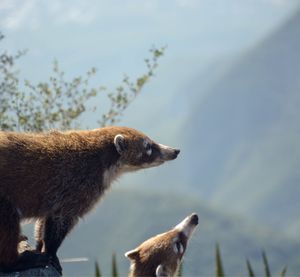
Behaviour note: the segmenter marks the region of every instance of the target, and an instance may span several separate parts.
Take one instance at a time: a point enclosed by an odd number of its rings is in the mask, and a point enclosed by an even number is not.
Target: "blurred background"
[[[151,236],[167,230],[192,212],[199,213],[200,223],[186,253],[183,272],[185,276],[214,275],[214,248],[216,243],[220,244],[226,275],[239,275],[246,274],[246,258],[250,260],[257,275],[263,272],[261,250],[265,248],[273,274],[278,274],[284,265],[288,266],[288,275],[300,275],[300,169],[300,123],[300,2],[291,0],[178,0],[72,1],[0,0],[0,28],[5,37],[0,45],[1,50],[14,53],[23,49],[29,49],[16,63],[21,88],[26,78],[34,84],[49,79],[53,60],[57,59],[67,79],[79,75],[94,67],[98,70],[92,81],[92,85],[114,87],[123,80],[124,74],[135,77],[145,70],[144,60],[152,47],[166,47],[153,77],[124,112],[118,124],[139,129],[155,140],[182,149],[178,159],[160,167],[131,174],[120,179],[92,213],[85,217],[69,236],[60,249],[59,258],[88,257],[89,262],[63,263],[65,275],[93,275],[95,261],[99,261],[102,273],[109,275],[112,252],[116,253],[120,272],[125,276],[130,264],[123,254]],[[81,114],[78,122],[82,129],[99,127],[97,120],[108,104],[100,92],[92,101],[98,107],[97,112],[87,111]],[[30,227],[24,226],[28,236],[33,237]]]

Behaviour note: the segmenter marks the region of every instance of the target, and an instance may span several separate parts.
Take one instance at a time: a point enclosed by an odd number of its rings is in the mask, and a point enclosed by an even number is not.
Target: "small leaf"
[[[112,277],[117,277],[119,276],[118,271],[116,259],[116,255],[117,254],[113,253],[112,258]]]
[[[264,250],[262,251],[262,255],[265,271],[265,273],[266,277],[271,277],[270,269],[269,266],[268,262],[267,257]]]
[[[221,256],[219,246],[220,245],[216,244],[216,277],[223,277],[225,276],[223,268]]]
[[[183,275],[183,262],[181,262],[179,266],[178,273],[177,272],[177,277],[182,277]]]
[[[100,268],[98,262],[95,262],[95,277],[101,277],[101,273]]]
[[[287,266],[285,266],[282,270],[280,274],[280,277],[285,277],[287,270]]]
[[[247,258],[246,263],[247,263],[248,275],[250,277],[254,277],[255,275],[253,271],[252,267],[249,260]]]

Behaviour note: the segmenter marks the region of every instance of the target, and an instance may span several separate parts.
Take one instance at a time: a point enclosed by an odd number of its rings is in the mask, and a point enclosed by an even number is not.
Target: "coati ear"
[[[156,276],[159,277],[171,277],[171,275],[169,271],[166,266],[165,266],[161,264],[156,268]]]
[[[114,140],[114,144],[118,153],[121,154],[125,151],[127,147],[126,146],[126,142],[124,136],[120,134],[119,134],[115,136]]]
[[[131,260],[137,260],[139,256],[139,251],[138,249],[134,249],[132,250],[131,250],[127,252],[123,255],[126,255],[124,256]]]

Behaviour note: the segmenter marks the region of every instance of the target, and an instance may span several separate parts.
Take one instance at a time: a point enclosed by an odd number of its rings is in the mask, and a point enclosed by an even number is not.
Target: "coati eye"
[[[149,146],[148,150],[147,148],[146,151],[146,152],[149,157],[152,153],[152,149],[150,145]]]
[[[149,142],[145,140],[143,144],[147,154],[149,157],[152,153],[152,148]]]
[[[184,248],[181,242],[180,241],[176,241],[173,246],[173,249],[176,254],[183,254],[184,250]]]

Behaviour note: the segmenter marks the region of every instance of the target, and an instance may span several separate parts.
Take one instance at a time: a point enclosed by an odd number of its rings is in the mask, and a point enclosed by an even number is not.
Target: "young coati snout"
[[[147,240],[133,250],[126,252],[125,256],[131,260],[131,264],[129,277],[146,276],[165,276],[170,277],[174,276],[177,272],[183,256],[186,250],[188,241],[197,225],[198,225],[198,216],[194,213],[186,218],[171,230],[153,237]]]
[[[41,257],[37,260],[38,255],[50,257],[60,271],[61,269],[56,253],[62,242],[71,229],[75,226],[79,218],[84,216],[101,198],[112,182],[123,173],[160,165],[164,162],[177,158],[179,150],[164,146],[155,142],[139,131],[126,127],[106,127],[89,131],[77,131],[41,133],[37,134],[29,133],[0,132],[0,271],[14,271],[39,266],[45,259]],[[35,227],[35,234],[37,245],[35,253],[26,252],[20,256],[17,251],[20,233],[20,221],[29,218],[37,219]]]

